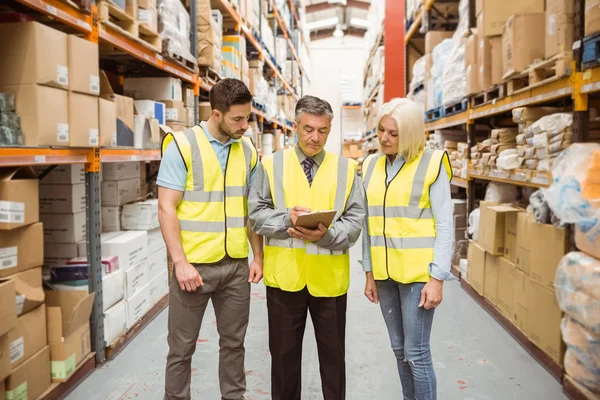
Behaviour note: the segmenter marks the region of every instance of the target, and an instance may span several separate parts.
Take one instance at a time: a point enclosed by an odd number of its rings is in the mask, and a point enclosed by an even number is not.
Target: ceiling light
[[[318,29],[326,28],[331,26],[335,26],[339,22],[339,18],[337,17],[333,17],[331,18],[323,19],[308,23],[304,27],[310,31]]]
[[[339,25],[337,25],[333,33],[333,36],[339,38],[344,36],[344,33],[342,29],[341,30]]]
[[[350,25],[363,28],[369,28],[370,24],[368,20],[366,19],[353,17],[350,21]]]

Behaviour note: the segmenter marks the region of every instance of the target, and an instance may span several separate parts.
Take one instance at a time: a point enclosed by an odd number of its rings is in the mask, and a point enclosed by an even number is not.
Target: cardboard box
[[[486,253],[485,267],[484,290],[484,297],[492,304],[498,308],[498,289],[499,273],[501,261],[501,257],[495,256]]]
[[[119,162],[115,163],[106,163],[102,164],[102,173],[104,181],[118,181],[131,179],[140,177],[140,163],[132,162]]]
[[[17,324],[15,328],[8,333],[11,355],[12,368],[14,369],[21,365],[36,353],[47,345],[46,317],[45,304],[17,318]]]
[[[106,347],[113,343],[123,332],[127,330],[127,309],[125,299],[104,312],[104,333],[105,347]]]
[[[121,230],[120,213],[121,207],[101,207],[102,225],[102,232],[116,232]]]
[[[518,209],[509,205],[497,205],[496,203],[484,202],[480,202],[480,213],[479,232],[478,243],[489,253],[493,255],[504,255],[505,226],[505,219],[508,214],[520,212]]]
[[[11,45],[0,47],[0,85],[43,85],[67,90],[69,86],[69,76],[67,42],[67,34],[37,22],[19,22],[17,23],[6,23],[0,24],[0,35],[6,43]],[[23,121],[24,116],[19,113]]]
[[[121,269],[106,275],[102,277],[103,287],[103,311],[106,311],[125,298],[125,273]]]
[[[40,216],[44,229],[44,243],[48,244],[53,243],[77,243],[86,240],[87,231],[86,230],[86,212],[85,211],[74,214],[41,214]]]
[[[579,227],[578,225],[575,225],[575,243],[578,249],[596,258],[600,259],[600,234],[592,228],[588,234],[584,233]]]
[[[147,230],[148,248],[148,252],[153,253],[161,249],[166,247],[160,228],[155,228],[157,229]]]
[[[11,280],[8,281],[4,280],[0,280],[0,337],[3,336],[11,330],[16,327],[17,323],[16,303],[15,292],[16,294],[15,282]]]
[[[535,222],[529,214],[525,213],[517,213],[517,235],[516,244],[517,244],[515,260],[516,267],[527,275],[530,273],[530,261],[531,249],[534,238],[531,236],[532,232],[531,231],[532,227]]]
[[[468,250],[468,275],[467,279],[469,284],[478,293],[483,296],[484,294],[485,275],[486,255],[485,250],[478,245],[474,240],[470,240]]]
[[[39,267],[13,275],[8,278],[15,282],[16,313],[18,317],[25,314],[44,304],[44,292],[42,286],[42,268]]]
[[[564,344],[561,339],[560,322],[561,324],[562,313],[558,305],[554,291],[550,291],[532,282],[531,281],[529,289],[529,305],[530,307],[528,315],[529,323],[529,339],[561,366],[564,354]]]
[[[492,71],[492,52],[491,47],[492,39],[478,35],[478,45],[477,56],[478,58],[477,65],[479,69],[478,74],[478,84],[480,89],[484,90],[488,88],[492,85],[491,75]]]
[[[530,283],[529,278],[526,274],[518,269],[515,269],[514,295],[513,314],[512,320],[514,324],[528,336],[529,336],[528,318],[529,300],[529,287]]]
[[[517,272],[515,264],[500,256],[499,264],[498,281],[498,290],[497,294],[498,302],[498,308],[505,317],[512,321],[514,317],[514,309],[515,287],[517,279]]]
[[[569,246],[569,237],[567,229],[558,228],[548,224],[540,224],[534,222],[531,227],[530,236],[536,239],[532,240],[530,263],[530,273],[531,281],[540,285],[548,290],[554,291],[554,287],[553,282],[558,265],[563,256],[568,252]]]
[[[30,358],[18,368],[13,368],[12,374],[6,379],[6,395],[7,399],[37,400],[51,385],[50,361],[50,350],[49,346],[45,346]]]
[[[117,123],[117,127],[116,146],[133,146],[134,132],[134,101],[132,98],[115,94],[110,85],[110,83],[104,71],[100,71],[101,91],[101,97],[115,103]],[[112,145],[115,146],[115,141],[113,137]]]
[[[193,88],[188,86],[184,84],[184,86],[182,90],[184,106],[187,108],[189,107],[193,108],[195,106],[194,103],[194,92]]]
[[[41,223],[36,223],[11,231],[0,231],[0,277],[5,277],[23,271],[42,265],[44,261],[43,228]],[[2,334],[0,329],[0,335]]]
[[[142,116],[148,119],[157,119],[159,124],[163,125],[166,121],[166,108],[164,103],[155,101],[147,100],[138,100],[134,101],[135,116]]]
[[[185,107],[183,101],[165,100],[159,100],[165,104],[166,109],[165,113],[166,121],[173,122],[180,122],[182,123],[186,121],[185,114]]]
[[[157,302],[169,292],[169,282],[168,271],[165,265],[165,270],[157,276],[152,279],[149,283],[149,298],[151,305]]]
[[[162,248],[157,250],[148,256],[147,265],[148,272],[150,277],[155,277],[162,272],[167,270],[167,251],[166,246]]]
[[[48,332],[48,340],[50,347],[52,382],[64,382],[74,373],[78,364],[91,352],[90,333],[90,318],[94,302],[95,293],[87,294],[75,291],[47,291],[46,308]]]
[[[35,172],[30,168],[26,167],[24,168],[8,168],[0,169],[0,230],[12,230],[27,225],[35,223],[39,221],[39,184]]]
[[[129,299],[135,295],[136,292],[140,290],[148,284],[150,280],[149,277],[148,265],[147,260],[143,260],[142,262],[129,269],[125,271],[125,298]]]
[[[39,208],[41,213],[50,214],[72,214],[82,212],[86,210],[86,193],[85,184],[67,184],[65,185],[40,185],[39,190]]]
[[[503,41],[502,36],[491,37],[491,84],[494,85],[500,84],[502,82],[503,70]]]
[[[140,198],[140,182],[139,178],[130,179],[117,181],[103,181],[101,187],[101,202],[102,206],[120,206]]]
[[[599,31],[600,31],[600,5],[597,1],[593,0],[585,0],[585,18],[584,36],[589,36]]]
[[[144,231],[127,231],[125,232],[119,232],[105,233],[101,235],[101,252],[103,257],[118,256],[120,270],[127,271],[147,258],[147,233]],[[85,251],[86,243],[79,243],[79,252]]]
[[[4,379],[10,375],[12,369],[10,359],[10,347],[8,338],[7,334],[0,337],[0,399],[3,399],[3,394],[5,396],[3,382],[4,384]]]
[[[199,107],[198,120],[201,121],[207,121],[210,117],[212,110],[209,102],[201,102],[199,103]]]
[[[78,243],[54,243],[50,246],[46,246],[45,250],[44,261],[44,266],[50,267],[66,265],[69,261],[78,256]]]
[[[169,122],[165,125],[169,128],[168,132],[182,132],[186,129],[185,124],[180,123],[176,122]],[[161,130],[165,127],[161,126]],[[161,137],[163,135],[162,131],[161,133]]]
[[[137,100],[143,100],[148,99],[153,100],[166,99],[179,101],[183,101],[182,89],[182,85],[180,80],[176,78],[165,77],[163,78],[126,78],[124,81],[124,93],[127,95],[132,97]]]
[[[574,0],[546,0],[546,12],[552,14],[568,14],[572,18],[575,13]]]
[[[75,92],[97,96],[100,94],[99,63],[99,51],[98,44],[78,37],[74,35],[68,35],[67,39],[68,53],[69,81],[69,90]]]
[[[454,33],[453,31],[430,31],[425,34],[425,54],[432,53],[434,48],[444,40],[452,37]]]
[[[194,108],[186,107],[185,110],[185,120],[184,122],[187,127],[191,127],[195,125],[195,121]]]
[[[517,242],[518,220],[519,215],[522,212],[510,212],[505,214],[505,223],[504,246],[504,257],[512,263],[516,263]]]
[[[568,15],[569,14],[554,13],[547,11],[546,14],[546,26],[545,49],[545,58],[548,59],[560,53],[571,52],[574,40],[574,18],[572,14]]]
[[[483,36],[496,36],[503,34],[503,27],[506,22],[513,14],[536,13],[542,13],[545,9],[545,0],[478,0],[476,14],[481,21],[478,25],[478,33]]]
[[[127,309],[127,328],[129,329],[133,327],[137,321],[138,321],[144,316],[151,306],[150,302],[149,293],[149,289],[150,287],[147,283],[147,285],[138,290],[132,297],[125,301]]]
[[[525,70],[537,59],[543,59],[545,52],[545,13],[532,13],[530,14],[519,14],[511,16],[505,24],[503,34],[503,78],[508,78]]]
[[[158,218],[158,199],[152,199],[141,202],[129,204],[123,206],[121,221],[122,221],[122,226],[124,230],[150,230],[158,228],[160,226]]]
[[[16,111],[20,117],[25,146],[69,146],[70,135],[69,133],[68,92],[63,90],[39,85],[22,85],[18,86],[0,86],[0,92],[7,92],[15,95]]]
[[[104,147],[117,146],[117,111],[116,104],[108,100],[100,98],[98,101],[99,103],[99,135],[100,141],[99,146]]]
[[[40,184],[85,184],[85,173],[84,164],[70,164],[68,165],[57,165],[46,175],[40,178]],[[36,167],[35,171],[38,176],[45,171],[49,167],[46,166],[42,167]]]
[[[140,149],[156,149],[160,148],[161,139],[160,138],[160,125],[157,119],[151,118],[149,119],[143,116],[137,115],[135,116],[134,143],[134,147]]]

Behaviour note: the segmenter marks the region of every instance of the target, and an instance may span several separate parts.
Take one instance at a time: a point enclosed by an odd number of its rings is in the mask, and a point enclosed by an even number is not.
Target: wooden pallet
[[[184,56],[179,54],[173,50],[170,44],[171,40],[167,38],[162,40],[162,53],[163,57],[170,59],[172,61],[177,63],[185,68],[189,69],[190,71],[195,72],[198,66],[197,61],[192,58],[188,58],[188,56]]]
[[[507,90],[507,95],[516,94],[526,90],[545,85],[549,83],[560,79],[571,74],[572,62],[572,53],[565,52],[557,55],[547,60],[536,61],[526,70],[521,73],[513,75],[506,80]]]
[[[103,0],[98,2],[98,12],[99,18],[102,22],[104,24],[122,33],[135,39],[137,39],[139,34],[139,28],[136,16],[124,10],[111,1],[109,0]],[[128,8],[130,8],[128,4]]]
[[[220,75],[211,68],[205,66],[201,66],[200,69],[200,76],[202,79],[207,81],[212,85],[216,84],[221,79]]]
[[[443,117],[444,115],[444,109],[443,107],[439,107],[434,109],[426,111],[425,114],[425,121],[426,123],[434,121],[439,119]]]
[[[151,30],[144,24],[139,24],[139,32],[138,36],[139,40],[143,42],[153,49],[158,53],[161,53],[162,49],[162,39],[158,33]]]
[[[444,107],[444,109],[443,116],[450,116],[467,110],[468,108],[468,99],[464,99],[459,102],[450,106]]]
[[[507,95],[507,83],[501,83],[490,88],[480,93],[470,96],[471,108],[479,107],[483,105],[488,104],[503,98]]]

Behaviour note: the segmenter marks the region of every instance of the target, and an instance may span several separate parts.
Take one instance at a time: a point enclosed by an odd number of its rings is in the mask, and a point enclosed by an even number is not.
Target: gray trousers
[[[168,316],[168,338],[169,350],[166,367],[165,400],[191,400],[190,387],[192,357],[195,351],[204,314],[209,301],[212,300],[216,318],[217,329],[219,336],[219,380],[222,400],[242,400],[246,391],[246,382],[244,362],[245,355],[244,342],[249,316],[250,294],[248,259],[233,259],[227,258],[220,263],[208,265],[202,264],[194,264],[205,284],[193,292],[181,291],[174,273],[170,285],[170,294]]]

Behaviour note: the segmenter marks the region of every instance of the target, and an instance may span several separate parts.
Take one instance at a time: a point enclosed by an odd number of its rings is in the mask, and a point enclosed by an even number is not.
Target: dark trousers
[[[324,400],[345,400],[346,390],[345,349],[345,338],[347,295],[331,298],[313,297],[306,288],[298,292],[286,292],[276,288],[267,287],[267,299],[269,330],[269,346],[272,360],[271,378],[272,379],[272,400],[301,400],[301,380],[302,346],[307,314],[309,310],[315,330]]]

